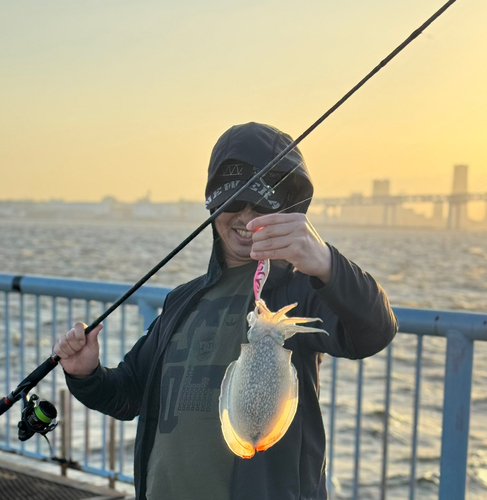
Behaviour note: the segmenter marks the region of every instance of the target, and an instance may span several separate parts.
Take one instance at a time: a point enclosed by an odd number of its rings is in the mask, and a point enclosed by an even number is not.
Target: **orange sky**
[[[221,133],[233,124],[256,121],[272,124],[296,137],[445,2],[436,0],[338,0],[297,2],[289,0],[180,0],[176,2],[108,0],[67,2],[63,0],[10,2],[3,1],[0,12],[0,199],[33,199],[98,200],[109,194],[125,201],[135,201],[150,191],[153,200],[202,199],[210,150]],[[487,191],[487,29],[487,2],[480,0],[459,0],[445,14],[300,145],[313,176],[317,196],[337,196],[360,190],[369,195],[372,178],[391,178],[393,192],[441,193],[450,191],[454,163],[470,165],[470,191]]]

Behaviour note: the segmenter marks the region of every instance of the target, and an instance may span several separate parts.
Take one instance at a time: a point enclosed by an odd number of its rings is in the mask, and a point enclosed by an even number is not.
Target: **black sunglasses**
[[[249,205],[251,210],[261,215],[274,213],[278,210],[271,207],[266,207],[259,205],[254,205],[248,201],[240,200],[235,200],[228,205],[224,207],[223,212],[228,213],[237,213],[245,210],[246,206]]]

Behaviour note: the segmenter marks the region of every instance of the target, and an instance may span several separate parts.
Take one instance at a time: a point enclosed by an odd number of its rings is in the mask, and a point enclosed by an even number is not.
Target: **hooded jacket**
[[[248,460],[235,457],[231,496],[231,500],[322,500],[327,498],[325,475],[325,436],[319,403],[319,369],[323,354],[354,359],[361,359],[379,352],[391,342],[397,330],[397,324],[385,294],[373,278],[330,246],[332,258],[332,272],[330,280],[325,286],[320,280],[293,270],[291,264],[284,267],[272,265],[262,296],[270,310],[276,311],[286,305],[297,301],[296,316],[317,317],[324,322],[319,326],[330,334],[301,334],[293,336],[285,342],[284,347],[292,351],[292,362],[297,371],[299,384],[299,403],[293,422],[281,440],[272,447]],[[220,244],[216,238],[206,274],[173,290],[167,297],[161,314],[125,357],[118,367],[112,369],[100,366],[88,378],[76,379],[66,375],[68,387],[75,397],[88,407],[122,420],[130,420],[139,416],[135,446],[134,471],[137,500],[145,500],[147,467],[159,418],[162,362],[165,349],[178,325],[205,293],[219,281],[224,267],[224,260]],[[231,157],[222,154],[218,161]]]

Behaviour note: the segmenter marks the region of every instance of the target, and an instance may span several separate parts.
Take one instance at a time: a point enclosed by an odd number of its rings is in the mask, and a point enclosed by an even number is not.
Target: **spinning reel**
[[[62,465],[66,465],[74,469],[80,470],[79,464],[70,459],[60,458],[54,455],[52,446],[47,436],[47,434],[56,428],[58,424],[57,419],[57,411],[54,405],[50,402],[46,400],[40,400],[39,395],[33,394],[28,400],[26,391],[22,391],[20,395],[23,401],[23,407],[21,415],[21,419],[18,424],[18,440],[25,441],[31,438],[35,434],[39,434],[45,438],[49,446],[51,460],[55,461]]]
[[[46,434],[54,429],[57,425],[56,416],[57,418],[57,411],[53,404],[45,400],[40,400],[38,396],[34,393],[28,400],[26,394],[22,391],[22,398],[24,405],[21,415],[21,419],[18,425],[19,430],[18,437],[20,441],[25,441],[29,439],[37,433],[47,438]]]

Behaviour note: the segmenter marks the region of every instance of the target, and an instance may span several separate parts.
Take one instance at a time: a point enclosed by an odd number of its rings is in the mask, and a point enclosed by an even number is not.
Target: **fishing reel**
[[[19,430],[18,437],[20,441],[25,441],[29,439],[36,433],[43,435],[47,439],[46,434],[54,429],[57,425],[56,416],[57,418],[57,411],[54,405],[48,401],[44,400],[40,400],[38,396],[34,393],[28,401],[26,395],[23,391],[22,396],[24,407],[21,414],[21,419],[18,425]]]

